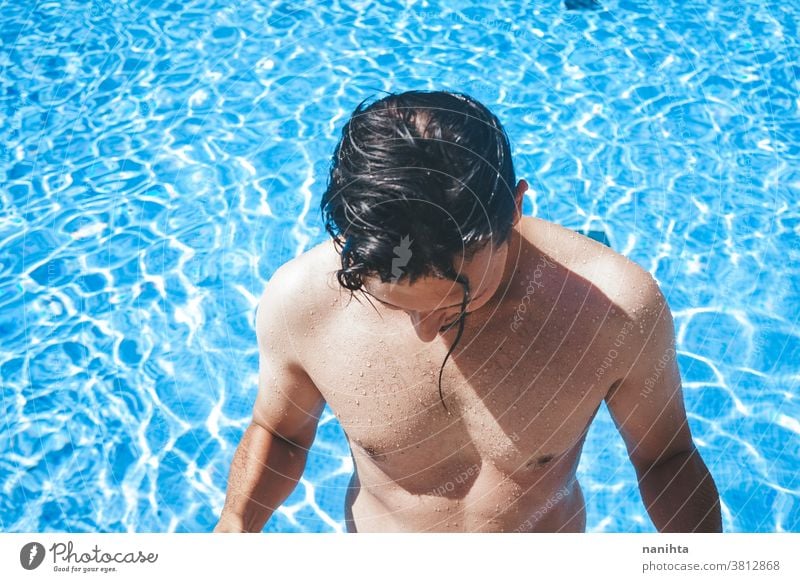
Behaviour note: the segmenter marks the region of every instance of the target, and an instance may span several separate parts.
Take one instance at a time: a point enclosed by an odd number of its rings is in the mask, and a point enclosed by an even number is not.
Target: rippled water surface
[[[769,1],[655,2],[605,0],[597,11],[566,11],[556,3],[472,2],[264,2],[118,0],[27,2],[0,2],[0,373],[2,380],[0,439],[0,526],[3,531],[209,531],[222,505],[228,465],[248,421],[256,389],[257,356],[253,322],[256,299],[277,266],[326,238],[317,209],[330,156],[342,124],[358,102],[383,90],[450,89],[471,93],[497,112],[512,138],[517,172],[531,183],[526,211],[567,226],[605,230],[613,247],[654,273],[673,308],[687,407],[696,442],[718,483],[727,531],[800,531],[800,328],[798,324],[800,229],[798,3]],[[622,442],[604,408],[591,428],[580,467],[591,531],[652,531]],[[344,488],[352,468],[343,432],[327,408],[301,484],[267,526],[267,531],[342,531]]]

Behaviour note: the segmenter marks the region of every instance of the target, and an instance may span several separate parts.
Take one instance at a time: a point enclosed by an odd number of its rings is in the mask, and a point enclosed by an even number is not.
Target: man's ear
[[[516,208],[514,222],[513,224],[516,225],[521,218],[522,214],[522,205],[524,194],[528,190],[529,186],[526,180],[522,179],[517,183],[515,194],[515,204]]]

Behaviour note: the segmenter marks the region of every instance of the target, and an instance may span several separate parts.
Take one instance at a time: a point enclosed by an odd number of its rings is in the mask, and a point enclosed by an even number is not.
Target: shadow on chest
[[[524,349],[519,346],[486,342],[473,344],[447,364],[442,375],[442,395],[450,415],[439,398],[438,375],[442,360],[423,354],[410,354],[403,362],[387,353],[365,359],[344,375],[343,386],[329,402],[352,443],[375,462],[405,474],[456,464],[490,462],[515,466],[542,467],[575,445],[598,402],[585,386],[575,383],[573,368],[541,348]]]

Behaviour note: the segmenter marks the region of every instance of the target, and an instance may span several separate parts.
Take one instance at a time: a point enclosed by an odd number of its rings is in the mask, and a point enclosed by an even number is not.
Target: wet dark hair
[[[334,151],[327,188],[322,197],[321,209],[325,226],[341,256],[341,269],[335,272],[340,285],[351,292],[362,290],[365,278],[376,277],[382,282],[408,280],[410,285],[420,278],[430,276],[450,279],[463,285],[466,299],[470,285],[453,268],[458,257],[468,260],[488,243],[499,246],[509,238],[516,209],[514,193],[516,180],[508,137],[499,120],[485,106],[466,94],[438,91],[411,91],[386,96],[369,104],[361,102],[343,127],[342,136]],[[462,334],[466,300],[459,320],[459,332],[448,357]]]
[[[321,205],[325,226],[340,251],[342,267],[336,274],[340,284],[348,290],[360,290],[364,277],[377,276],[383,282],[407,279],[411,284],[424,275],[454,279],[453,260],[462,251],[467,259],[491,240],[499,246],[507,239],[513,223],[515,207],[514,192],[516,181],[508,138],[498,119],[482,104],[462,93],[412,91],[387,96],[369,105],[362,100],[345,125],[333,155],[328,186],[322,197]],[[410,241],[408,257],[398,277],[395,247],[401,246],[404,239]]]

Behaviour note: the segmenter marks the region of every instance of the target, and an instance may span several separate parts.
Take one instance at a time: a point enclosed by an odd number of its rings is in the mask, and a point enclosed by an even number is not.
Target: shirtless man
[[[290,494],[301,475],[326,401],[347,435],[355,468],[344,506],[348,532],[584,532],[586,524],[584,498],[575,473],[587,430],[604,400],[624,440],[637,473],[643,501],[657,529],[665,532],[722,531],[717,487],[693,444],[684,409],[671,314],[659,287],[647,271],[601,244],[545,220],[522,216],[521,205],[528,183],[515,177],[507,137],[495,115],[466,95],[438,92],[409,92],[360,105],[346,125],[336,150],[322,209],[331,238],[278,269],[266,287],[256,313],[260,354],[259,387],[251,421],[234,455],[225,505],[214,532],[257,532]]]

